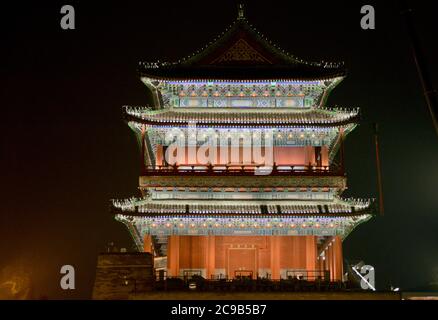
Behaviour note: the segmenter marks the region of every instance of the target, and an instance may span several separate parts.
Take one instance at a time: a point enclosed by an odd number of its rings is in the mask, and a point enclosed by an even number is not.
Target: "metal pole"
[[[146,169],[145,160],[146,147],[145,144],[146,130],[144,125],[143,124],[141,131],[141,165],[141,170],[142,174],[145,174]]]
[[[413,11],[408,5],[406,0],[399,0],[399,3],[401,10],[400,14],[404,17],[404,20],[406,24],[408,34],[410,39],[412,52],[414,60],[419,76],[425,98],[434,127],[438,136],[438,123],[437,119],[438,115],[438,101],[437,97],[436,92],[433,87],[430,77],[428,73],[426,63],[415,28],[413,17]]]
[[[378,190],[379,204],[379,211],[382,216],[384,215],[384,207],[383,194],[382,181],[381,170],[380,157],[379,150],[378,131],[378,127],[377,123],[374,123],[374,135],[375,147],[376,159],[377,179]]]

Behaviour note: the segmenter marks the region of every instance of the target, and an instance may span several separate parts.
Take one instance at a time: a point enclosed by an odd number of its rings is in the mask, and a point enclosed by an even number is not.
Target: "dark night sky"
[[[236,18],[236,3],[232,1],[187,2],[135,1],[68,2],[76,8],[76,31],[64,31],[59,27],[61,2],[49,5],[39,1],[38,6],[22,3],[13,7],[1,7],[1,112],[2,116],[1,165],[0,267],[19,265],[32,272],[35,297],[66,298],[90,297],[97,253],[111,240],[121,247],[131,247],[130,237],[124,226],[115,221],[109,212],[109,199],[136,196],[139,171],[139,153],[134,135],[122,119],[122,104],[140,105],[148,103],[149,94],[136,75],[137,61],[171,60],[187,55],[204,45],[225,29]],[[426,284],[438,278],[438,203],[437,199],[438,163],[438,143],[423,97],[396,1],[336,1],[246,1],[247,17],[256,28],[291,53],[308,60],[323,60],[345,61],[350,74],[334,91],[328,100],[328,106],[362,107],[363,123],[347,138],[346,153],[349,187],[345,195],[359,197],[376,197],[374,152],[371,122],[378,122],[381,130],[381,151],[386,214],[360,226],[344,241],[345,258],[363,260],[376,268],[376,280],[378,288],[387,288],[390,283],[406,289]],[[438,84],[437,10],[427,1],[411,1],[415,10],[417,27],[436,89]],[[64,263],[76,266],[77,289],[71,293],[59,289],[59,269]],[[360,30],[360,6],[373,3],[376,10],[376,31]]]

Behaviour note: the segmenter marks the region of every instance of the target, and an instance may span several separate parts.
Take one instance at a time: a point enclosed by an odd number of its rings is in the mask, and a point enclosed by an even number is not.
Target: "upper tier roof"
[[[296,80],[309,80],[326,79],[345,75],[346,71],[342,64],[322,62],[307,62],[295,57],[274,45],[251,26],[243,15],[239,13],[239,17],[216,39],[207,46],[190,56],[176,62],[170,62],[140,63],[140,75],[154,79],[174,80],[191,79],[209,80],[213,79],[232,80],[262,79],[273,80],[287,79]]]

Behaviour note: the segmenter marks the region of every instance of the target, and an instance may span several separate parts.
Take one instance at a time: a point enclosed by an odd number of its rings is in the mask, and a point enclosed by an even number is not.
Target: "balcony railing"
[[[146,166],[143,169],[143,175],[211,175],[213,176],[220,175],[298,175],[335,176],[344,175],[343,169],[339,166],[334,165],[330,166],[297,165],[277,165],[269,166],[247,165],[236,164],[216,165],[183,164],[185,165],[164,166],[166,165]]]

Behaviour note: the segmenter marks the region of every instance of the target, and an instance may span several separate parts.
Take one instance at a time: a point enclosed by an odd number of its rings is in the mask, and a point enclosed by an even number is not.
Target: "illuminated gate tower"
[[[240,7],[237,20],[218,38],[202,50],[178,62],[140,63],[140,78],[152,92],[154,104],[150,107],[125,107],[125,119],[138,137],[141,146],[142,172],[138,183],[143,197],[112,201],[116,219],[128,227],[139,250],[153,253],[156,258],[167,265],[167,276],[180,276],[197,273],[207,278],[232,277],[246,274],[252,277],[268,277],[276,279],[299,275],[312,280],[329,271],[331,281],[341,280],[343,272],[342,242],[355,227],[372,216],[374,207],[369,200],[347,200],[340,197],[346,187],[342,151],[343,138],[355,127],[358,120],[358,110],[331,109],[324,107],[329,93],[345,77],[345,70],[341,64],[305,62],[274,46],[248,23]],[[253,134],[253,146],[263,146],[267,151],[268,133],[272,132],[273,167],[270,174],[254,172],[263,164],[243,156],[245,149],[252,147],[240,138],[249,132]],[[210,158],[209,163],[200,162],[197,153],[207,139],[205,135],[213,130],[217,137],[237,138],[238,145],[229,147],[219,144],[205,153]],[[176,163],[170,164],[164,154],[176,155],[168,148],[172,143],[165,136],[177,131],[187,147]],[[231,157],[232,151],[237,151],[238,157]]]

